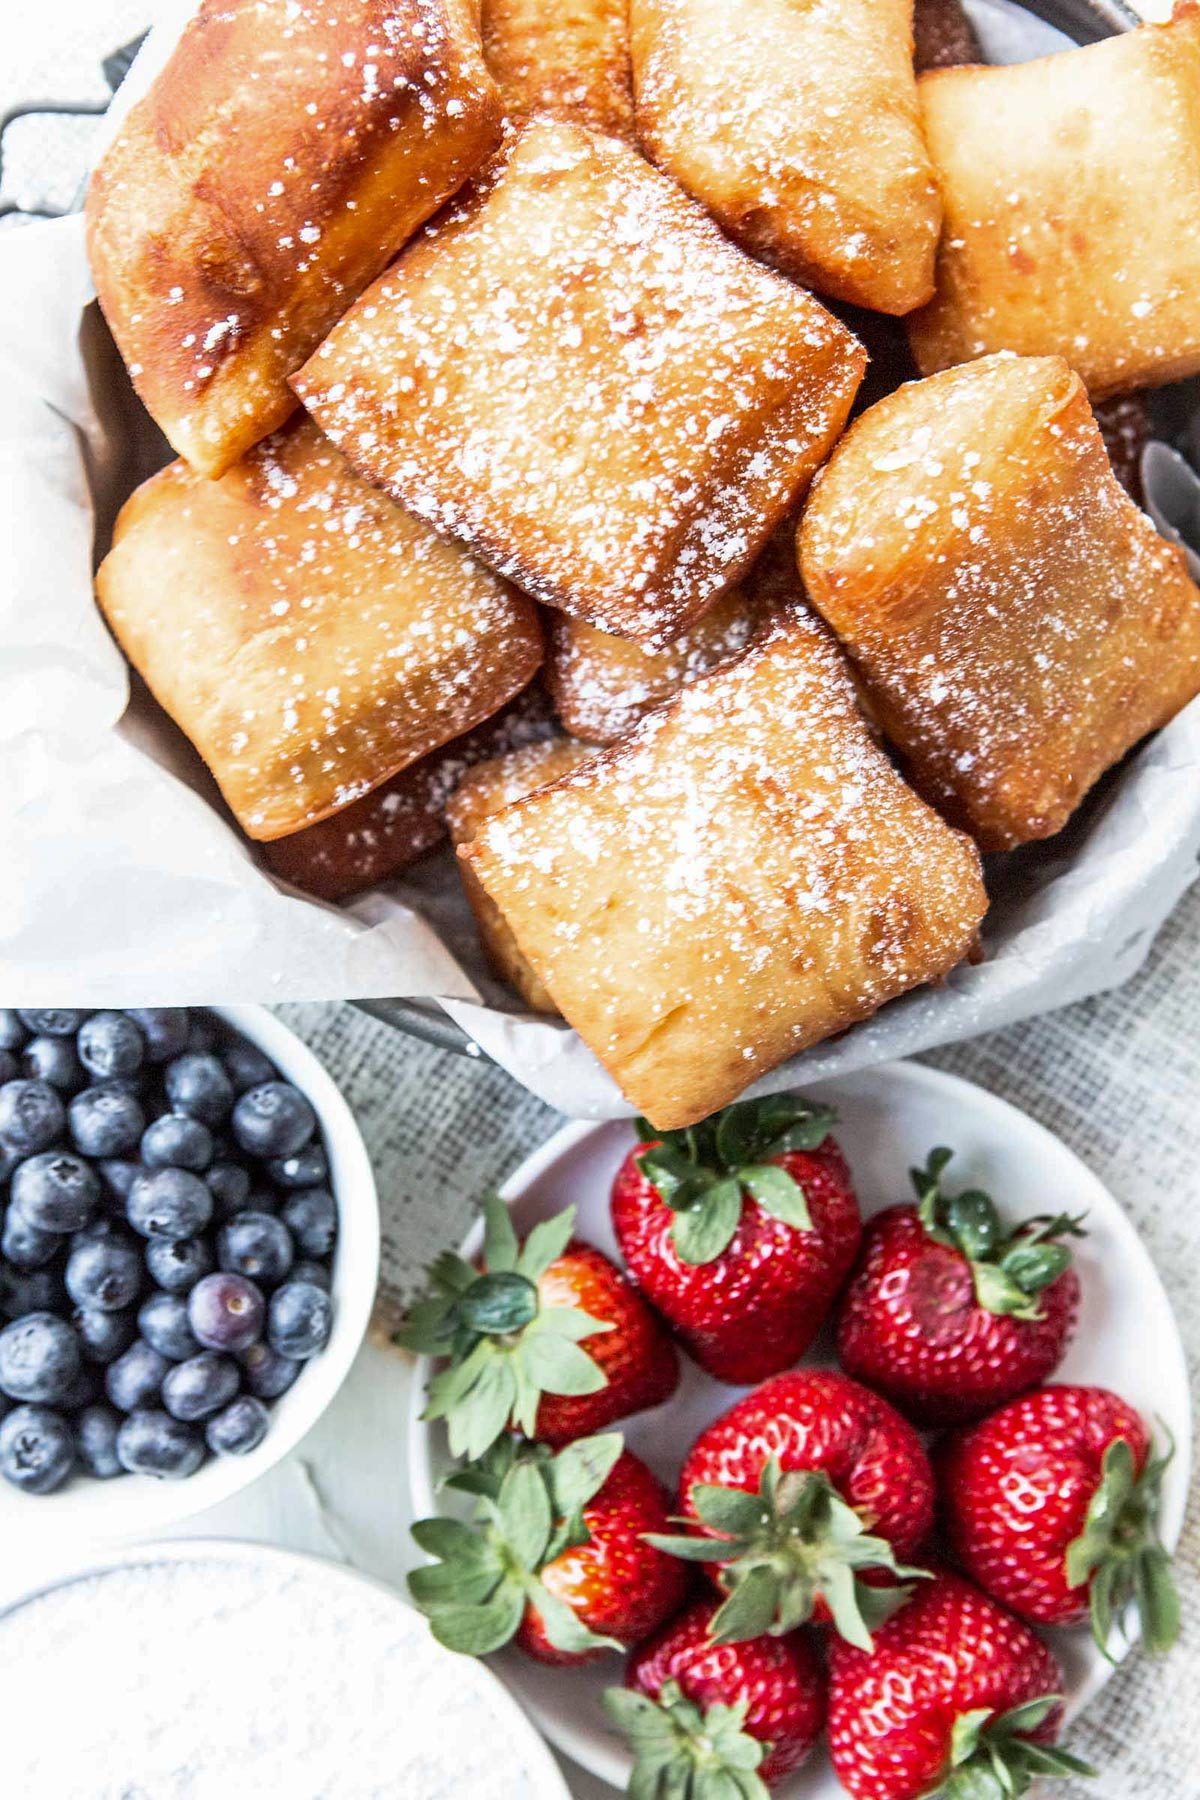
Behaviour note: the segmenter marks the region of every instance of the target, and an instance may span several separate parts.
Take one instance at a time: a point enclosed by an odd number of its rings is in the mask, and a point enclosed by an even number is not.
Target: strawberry
[[[802,1370],[774,1377],[737,1402],[700,1434],[684,1463],[678,1490],[682,1522],[694,1527],[689,1537],[653,1537],[651,1542],[691,1561],[704,1562],[728,1597],[712,1621],[716,1641],[729,1642],[790,1631],[811,1618],[831,1619],[840,1633],[864,1648],[869,1645],[871,1624],[891,1610],[901,1594],[878,1585],[891,1577],[916,1573],[896,1561],[918,1549],[933,1522],[934,1486],[929,1462],[915,1430],[880,1397],[835,1371]]]
[[[445,1486],[475,1497],[475,1523],[435,1517],[414,1523],[413,1538],[423,1551],[441,1560],[411,1573],[408,1587],[440,1642],[453,1650],[484,1656],[512,1640],[538,1661],[555,1664],[586,1663],[605,1650],[628,1650],[669,1618],[685,1600],[689,1581],[681,1565],[646,1542],[646,1535],[666,1524],[670,1497],[649,1469],[623,1446],[619,1433],[578,1440],[553,1455],[547,1447],[499,1439],[485,1459],[450,1478]]]
[[[838,1641],[831,1649],[829,1731],[832,1762],[843,1787],[857,1800],[1006,1800],[1024,1793],[1036,1777],[1092,1774],[1085,1763],[1053,1745],[1061,1717],[1061,1674],[1052,1654],[1029,1629],[961,1578],[943,1572],[917,1589],[912,1598],[878,1629],[870,1653]]]
[[[1158,1531],[1161,1479],[1172,1453],[1152,1458],[1150,1435],[1141,1417],[1113,1393],[1101,1388],[1063,1385],[1044,1388],[1017,1400],[946,1443],[941,1459],[946,1517],[953,1550],[965,1569],[984,1589],[1024,1618],[1046,1624],[1072,1624],[1090,1615],[1095,1641],[1105,1650],[1115,1620],[1136,1599],[1146,1648],[1158,1654],[1172,1646],[1179,1632],[1179,1601]]]
[[[829,1132],[835,1116],[829,1109],[784,1096],[734,1105],[692,1129],[657,1136],[645,1121],[638,1121],[643,1143],[628,1156],[615,1178],[611,1204],[615,1232],[629,1270],[699,1363],[720,1380],[740,1385],[753,1383],[792,1365],[805,1351],[827,1316],[856,1256],[862,1227],[848,1166]]]
[[[705,1598],[695,1603],[634,1652],[626,1672],[626,1687],[610,1690],[603,1699],[607,1716],[630,1740],[636,1761],[631,1793],[665,1794],[681,1800],[762,1800],[769,1788],[799,1767],[810,1754],[825,1720],[825,1683],[821,1665],[808,1638],[801,1631],[730,1645],[713,1644],[709,1631],[718,1602]]]
[[[441,1255],[430,1269],[431,1296],[414,1306],[396,1339],[402,1346],[446,1360],[431,1382],[424,1418],[446,1417],[452,1455],[478,1460],[508,1427],[556,1445],[593,1433],[635,1412],[659,1404],[673,1392],[679,1380],[678,1355],[663,1328],[631,1282],[598,1249],[572,1238],[573,1207],[535,1227],[521,1248],[504,1202],[492,1194],[483,1201],[486,1230],[482,1273],[453,1253]]]
[[[920,1203],[884,1210],[868,1223],[859,1264],[843,1300],[838,1323],[838,1358],[849,1373],[881,1392],[918,1424],[930,1426],[969,1422],[1048,1378],[1061,1361],[1076,1323],[1080,1287],[1063,1236],[1082,1235],[1077,1221],[1066,1216],[1038,1217],[1006,1231],[989,1196],[974,1188],[950,1197],[943,1192],[940,1178],[953,1153],[940,1148],[932,1152],[925,1169],[911,1171]]]

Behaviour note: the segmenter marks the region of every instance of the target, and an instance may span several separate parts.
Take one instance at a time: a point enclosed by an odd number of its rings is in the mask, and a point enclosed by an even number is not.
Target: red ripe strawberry
[[[1144,1644],[1154,1653],[1167,1650],[1179,1633],[1179,1603],[1158,1529],[1161,1480],[1171,1454],[1152,1460],[1150,1435],[1139,1415],[1115,1395],[1100,1388],[1062,1385],[1044,1388],[1015,1401],[946,1444],[941,1461],[946,1519],[954,1551],[968,1573],[989,1593],[1027,1619],[1046,1624],[1071,1624],[1090,1616],[1097,1643],[1105,1649],[1114,1623],[1133,1599],[1139,1603]]]
[[[409,1575],[410,1592],[430,1620],[435,1637],[452,1650],[483,1656],[513,1639],[535,1659],[556,1665],[590,1661],[607,1649],[628,1650],[679,1609],[689,1588],[685,1569],[646,1540],[666,1524],[670,1497],[641,1460],[623,1449],[619,1433],[575,1441],[554,1456],[545,1448],[502,1438],[482,1461],[448,1480],[446,1487],[475,1496],[478,1511],[474,1524],[439,1517],[416,1522],[412,1535],[420,1548],[441,1561]]]
[[[593,1432],[668,1398],[679,1382],[678,1354],[664,1330],[632,1283],[598,1250],[571,1237],[573,1207],[535,1227],[521,1248],[504,1202],[492,1194],[484,1200],[486,1231],[482,1273],[451,1252],[439,1257],[430,1270],[431,1295],[412,1308],[396,1342],[446,1361],[430,1383],[426,1418],[446,1417],[452,1455],[478,1460],[508,1427],[557,1445]]]
[[[1064,1215],[1031,1219],[1010,1232],[1003,1227],[992,1200],[977,1189],[947,1197],[939,1181],[952,1153],[941,1148],[931,1153],[926,1169],[912,1172],[920,1204],[891,1208],[869,1221],[857,1270],[846,1293],[838,1322],[838,1356],[846,1371],[882,1392],[919,1425],[967,1423],[1048,1378],[1061,1361],[1075,1326],[1080,1287],[1062,1236],[1081,1235],[1077,1222]]]
[[[1024,1793],[1036,1777],[1093,1773],[1078,1759],[1052,1746],[1061,1717],[1061,1673],[1051,1653],[1029,1629],[964,1580],[941,1573],[933,1581],[920,1584],[909,1601],[878,1629],[870,1653],[838,1641],[831,1649],[829,1739],[835,1773],[853,1800],[1001,1800]]]
[[[608,1691],[604,1707],[611,1721],[629,1737],[635,1758],[635,1783],[641,1781],[647,1794],[668,1794],[684,1800],[704,1800],[708,1793],[752,1800],[803,1764],[819,1736],[825,1718],[825,1679],[812,1645],[801,1631],[729,1645],[714,1644],[709,1633],[717,1601],[700,1599],[637,1650],[627,1668],[625,1688]]]
[[[829,1131],[835,1115],[829,1110],[783,1095],[761,1101],[738,1103],[690,1130],[657,1136],[645,1121],[638,1121],[644,1143],[625,1160],[612,1187],[612,1219],[621,1251],[632,1274],[699,1363],[719,1379],[739,1385],[753,1383],[792,1365],[805,1352],[827,1315],[854,1261],[863,1229],[848,1167]]]
[[[841,1634],[866,1648],[872,1623],[892,1609],[898,1594],[877,1584],[911,1572],[896,1562],[917,1550],[933,1523],[934,1487],[928,1458],[914,1429],[877,1395],[834,1371],[803,1370],[774,1377],[737,1402],[698,1436],[683,1466],[678,1501],[692,1536],[651,1540],[672,1553],[705,1564],[729,1597],[714,1618],[714,1634],[725,1643],[790,1631],[811,1618],[831,1619]]]

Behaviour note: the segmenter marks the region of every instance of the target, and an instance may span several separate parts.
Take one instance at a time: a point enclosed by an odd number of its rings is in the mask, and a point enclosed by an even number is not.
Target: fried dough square
[[[468,0],[205,0],[167,63],[92,175],[87,201],[89,253],[100,303],[141,398],[176,450],[204,475],[218,476],[295,409],[288,380],[357,294],[494,149],[500,137],[501,98],[483,62],[477,23]]]
[[[1200,10],[1187,6],[1167,25],[1149,25],[1058,55],[1014,66],[948,69],[923,76],[919,86],[927,137],[946,208],[934,300],[909,322],[914,353],[925,374],[1004,348],[1028,355],[1060,354],[1078,370],[1094,398],[1170,381],[1200,372]]]
[[[489,563],[545,603],[652,648],[671,642],[743,571],[836,441],[863,373],[864,356],[855,339],[812,298],[738,252],[678,188],[617,140],[540,118],[520,129],[490,178],[435,221],[350,311],[294,382],[305,404],[357,468],[441,532],[467,541]]]
[[[702,678],[641,724],[625,742],[486,822],[461,854],[497,906],[560,1010],[618,1082],[627,1099],[660,1130],[685,1126],[711,1114],[784,1058],[864,1017],[901,992],[944,975],[968,950],[986,906],[977,851],[910,791],[869,737],[840,654],[818,621],[796,615],[782,621],[741,660]]]
[[[1164,541],[1116,480],[1081,381],[1061,359],[993,356],[911,384],[877,404],[851,427],[812,493],[801,527],[801,568],[807,592],[855,662],[873,709],[922,792],[988,849],[1004,849],[1057,832],[1101,773],[1200,691],[1200,594],[1187,575],[1182,553]]]
[[[482,24],[485,59],[499,86],[507,115],[516,119],[539,113],[570,120],[632,141],[634,134],[632,80],[630,61],[628,0],[483,0]]]
[[[361,481],[307,420],[268,439],[218,481],[208,482],[177,461],[137,489],[118,517],[113,546],[96,576],[97,599],[122,649],[166,711],[194,743],[247,836],[264,841],[301,829],[348,805],[397,772],[494,713],[530,681],[543,656],[540,623],[532,603]]]
[[[637,128],[645,151],[708,208],[734,239],[805,284],[837,298],[892,314],[905,314],[931,297],[941,206],[921,127],[913,67],[912,0],[685,0],[630,0]]]

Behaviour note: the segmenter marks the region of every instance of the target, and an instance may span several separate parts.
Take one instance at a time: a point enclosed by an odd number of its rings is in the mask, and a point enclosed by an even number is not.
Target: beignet
[[[485,61],[498,84],[507,114],[515,119],[539,113],[564,118],[632,141],[634,131],[627,0],[483,0],[482,24]]]
[[[494,814],[589,760],[595,753],[594,749],[562,737],[483,762],[467,774],[448,804],[447,817],[452,840],[457,847],[472,842],[480,826]],[[486,953],[497,975],[511,985],[532,1011],[549,1014],[558,1012],[553,1000],[520,949],[502,913],[487,894],[468,863],[460,857],[458,865],[465,893],[471,906]]]
[[[631,29],[637,125],[646,152],[701,201],[737,241],[817,291],[888,313],[905,314],[931,297],[941,207],[922,133],[913,69],[912,0],[680,0],[631,0]]]
[[[112,548],[96,576],[97,597],[117,640],[156,698],[198,749],[247,836],[266,840],[296,831],[351,803],[387,778],[493,713],[530,681],[543,656],[540,626],[533,604],[361,481],[307,420],[266,440],[217,482],[205,481],[178,461],[139,487],[119,514]]]
[[[87,199],[89,253],[100,304],[142,400],[176,450],[202,473],[216,477],[295,409],[287,382],[350,302],[494,148],[500,136],[500,96],[485,66],[470,0],[330,0],[204,0],[164,69],[130,115],[93,174]]]
[[[901,388],[852,425],[812,493],[800,533],[801,569],[807,592],[854,660],[885,733],[902,752],[920,790],[988,849],[1003,849],[1057,832],[1101,773],[1200,691],[1200,593],[1188,578],[1182,554],[1161,538],[1114,478],[1081,381],[1062,360],[993,356]]]
[[[703,677],[639,725],[623,743],[488,821],[462,852],[565,1017],[613,1075],[628,1100],[660,1129],[683,1127],[712,1113],[784,1058],[868,1015],[893,996],[945,974],[967,951],[986,908],[978,852],[909,790],[868,736],[840,654],[818,621],[797,614],[778,623],[743,659]]]
[[[1200,10],[1186,8],[1169,25],[1148,25],[1062,54],[1019,65],[949,69],[924,75],[919,84],[925,127],[946,210],[934,300],[909,322],[914,352],[925,373],[999,350],[1061,355],[1077,369],[1094,397],[1167,382],[1200,371]]]
[[[434,222],[363,296],[294,381],[305,405],[358,469],[442,533],[467,540],[486,561],[545,603],[640,643],[659,648],[681,633],[742,572],[836,441],[862,374],[865,356],[851,335],[811,297],[740,253],[678,188],[622,143],[561,122],[538,118],[517,132],[491,175]]]
[[[276,876],[319,898],[334,901],[348,898],[398,874],[445,839],[447,832],[446,808],[452,794],[474,765],[558,734],[545,690],[535,681],[493,717],[408,766],[369,793],[316,824],[263,845],[264,860]]]

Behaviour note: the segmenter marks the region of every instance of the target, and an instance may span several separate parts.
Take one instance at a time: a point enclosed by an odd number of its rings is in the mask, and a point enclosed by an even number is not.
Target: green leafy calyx
[[[977,1304],[992,1313],[1034,1322],[1042,1317],[1038,1296],[1064,1273],[1071,1261],[1071,1251],[1060,1239],[1084,1236],[1081,1217],[1038,1215],[1007,1231],[991,1197],[980,1189],[967,1189],[955,1195],[945,1194],[940,1180],[954,1153],[943,1147],[932,1150],[924,1168],[909,1171],[918,1199],[918,1213],[926,1231],[934,1240],[959,1251],[970,1264]]]
[[[765,1212],[800,1231],[812,1231],[813,1225],[804,1190],[793,1174],[771,1159],[791,1153],[815,1150],[825,1141],[836,1119],[833,1110],[789,1095],[737,1103],[688,1129],[660,1134],[644,1119],[637,1120],[638,1134],[647,1147],[635,1154],[640,1169],[673,1213],[672,1240],[681,1261],[696,1266],[719,1258],[732,1240],[741,1217],[744,1195],[748,1192]]]
[[[1121,1437],[1108,1446],[1102,1462],[1101,1480],[1090,1503],[1082,1534],[1067,1548],[1066,1575],[1071,1586],[1088,1585],[1092,1632],[1099,1648],[1107,1655],[1114,1624],[1121,1621],[1131,1602],[1138,1608],[1143,1645],[1151,1654],[1162,1655],[1174,1645],[1180,1631],[1180,1603],[1168,1556],[1159,1534],[1162,1478],[1174,1455],[1173,1441],[1164,1454],[1150,1459],[1139,1477],[1129,1441]]]
[[[536,1609],[548,1641],[564,1653],[583,1654],[601,1648],[623,1648],[616,1640],[593,1633],[564,1601],[549,1592],[540,1579],[542,1571],[566,1551],[591,1541],[582,1511],[605,1483],[623,1448],[620,1434],[605,1434],[574,1442],[554,1456],[541,1445],[518,1445],[512,1438],[501,1438],[482,1460],[446,1480],[446,1488],[471,1496],[476,1504],[471,1522],[437,1516],[415,1522],[412,1537],[422,1551],[438,1560],[411,1573],[408,1582],[413,1599],[429,1619],[435,1637],[449,1649],[481,1657],[498,1649],[515,1635],[528,1605]]]
[[[960,1715],[953,1726],[947,1770],[940,1785],[932,1790],[927,1800],[1017,1800],[1037,1778],[1095,1775],[1094,1769],[1062,1748],[1033,1742],[1026,1734],[1036,1731],[1062,1701],[1058,1694],[1041,1697],[998,1715],[986,1707]]]
[[[924,1571],[899,1565],[887,1540],[870,1534],[860,1514],[844,1501],[822,1471],[782,1472],[776,1458],[765,1465],[757,1494],[703,1483],[692,1486],[691,1499],[701,1523],[719,1537],[650,1535],[649,1543],[685,1560],[720,1564],[718,1580],[728,1596],[713,1618],[709,1632],[715,1642],[726,1643],[789,1632],[812,1618],[818,1598],[823,1600],[840,1635],[867,1652],[872,1648],[871,1632],[905,1602],[912,1589],[902,1586],[876,1588],[860,1578],[863,1570],[884,1570],[896,1577],[924,1577]]]
[[[607,1719],[628,1740],[635,1764],[627,1792],[637,1800],[768,1800],[768,1788],[757,1772],[769,1747],[744,1730],[749,1703],[714,1704],[702,1709],[684,1696],[677,1682],[667,1681],[657,1699],[626,1688],[609,1688],[602,1698]]]
[[[404,1347],[445,1361],[430,1383],[424,1418],[446,1418],[452,1455],[478,1460],[510,1426],[533,1436],[541,1394],[577,1396],[597,1392],[608,1384],[605,1374],[581,1346],[584,1340],[613,1326],[579,1309],[542,1305],[537,1282],[568,1247],[574,1223],[573,1207],[537,1225],[520,1247],[505,1203],[491,1194],[483,1202],[485,1224],[484,1271],[447,1251],[430,1267],[428,1295],[412,1307],[395,1340]]]

